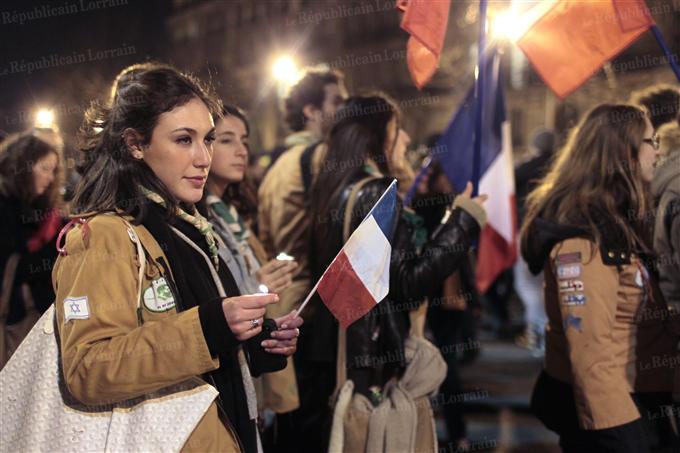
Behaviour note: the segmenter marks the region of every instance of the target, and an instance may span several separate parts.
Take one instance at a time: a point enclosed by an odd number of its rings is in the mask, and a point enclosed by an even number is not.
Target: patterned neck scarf
[[[207,203],[215,212],[219,216],[226,222],[230,230],[234,235],[237,241],[242,242],[248,239],[250,235],[250,231],[234,206],[226,203],[221,199],[215,195],[209,194],[206,198]]]
[[[175,215],[193,226],[204,236],[214,264],[217,270],[219,265],[218,250],[218,243],[215,234],[209,221],[204,217],[194,208],[194,212],[191,214],[178,207],[176,210]],[[143,194],[150,200],[166,208],[166,204],[162,197],[156,193],[151,191],[145,187],[141,187]]]

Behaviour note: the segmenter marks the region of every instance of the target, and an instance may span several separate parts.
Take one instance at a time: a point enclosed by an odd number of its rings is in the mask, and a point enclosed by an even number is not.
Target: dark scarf
[[[156,240],[168,259],[168,265],[172,272],[179,310],[186,310],[206,302],[213,301],[220,298],[216,287],[203,257],[173,233],[168,224],[172,225],[193,241],[210,257],[210,253],[205,238],[194,226],[176,217],[167,220],[164,209],[155,203],[149,202],[141,224],[146,227]],[[220,368],[204,376],[208,382],[216,386],[219,393],[218,405],[234,428],[246,453],[257,452],[256,427],[254,421],[249,418],[247,399],[237,356],[237,351],[235,347],[229,355],[220,354]],[[228,296],[239,296],[238,287],[227,266],[222,263],[218,269],[220,279]],[[232,332],[225,332],[225,336],[232,336]]]

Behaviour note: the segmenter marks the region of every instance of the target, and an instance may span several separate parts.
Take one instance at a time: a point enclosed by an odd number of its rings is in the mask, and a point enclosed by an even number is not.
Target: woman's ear
[[[135,130],[131,128],[126,128],[122,134],[123,141],[134,159],[141,160],[143,157],[143,152],[142,148],[143,138],[141,134]]]

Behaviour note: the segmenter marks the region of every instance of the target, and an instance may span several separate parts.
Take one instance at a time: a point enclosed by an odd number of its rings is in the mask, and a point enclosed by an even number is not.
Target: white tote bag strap
[[[250,420],[256,420],[258,416],[257,405],[257,399],[255,389],[243,348],[239,346],[238,355],[238,359],[242,375],[243,382],[247,398],[247,403]],[[203,257],[209,269],[214,282],[218,290],[220,298],[226,298],[227,296],[218,273],[209,257],[205,253],[202,249],[183,233],[174,227],[170,226],[174,233],[196,251]],[[261,450],[259,443],[260,441],[258,432],[258,451]]]

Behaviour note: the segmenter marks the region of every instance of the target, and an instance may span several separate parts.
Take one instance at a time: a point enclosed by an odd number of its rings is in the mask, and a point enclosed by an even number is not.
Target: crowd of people
[[[349,95],[338,70],[308,70],[285,98],[285,120],[292,134],[268,155],[269,165],[257,172],[249,143],[252,121],[240,107],[219,101],[199,80],[168,65],[144,62],[124,69],[113,81],[109,97],[92,102],[79,133],[77,182],[66,192],[62,141],[58,132],[39,128],[5,137],[0,145],[0,205],[7,219],[1,225],[0,367],[4,366],[38,318],[53,304],[65,391],[85,405],[124,402],[197,376],[219,392],[186,441],[182,451],[438,451],[433,406],[444,417],[448,440],[459,452],[468,449],[458,366],[470,354],[442,354],[438,347],[469,343],[474,337],[481,300],[475,289],[474,247],[486,222],[485,195],[473,196],[472,183],[457,194],[436,162],[418,185],[412,207],[396,201],[388,296],[345,330],[316,294],[301,315],[296,310],[350,236],[395,178],[402,196],[414,183],[414,171],[405,154],[412,140],[403,128],[403,111],[384,93]],[[565,452],[677,451],[680,390],[680,187],[680,90],[662,85],[638,94],[627,104],[601,104],[586,113],[563,144],[548,130],[535,137],[536,157],[516,170],[521,256],[514,269],[515,290],[525,305],[527,344],[545,361],[531,400],[532,412],[558,436]],[[438,391],[447,402],[438,407],[432,399]],[[139,354],[140,347],[152,347],[153,354]]]

